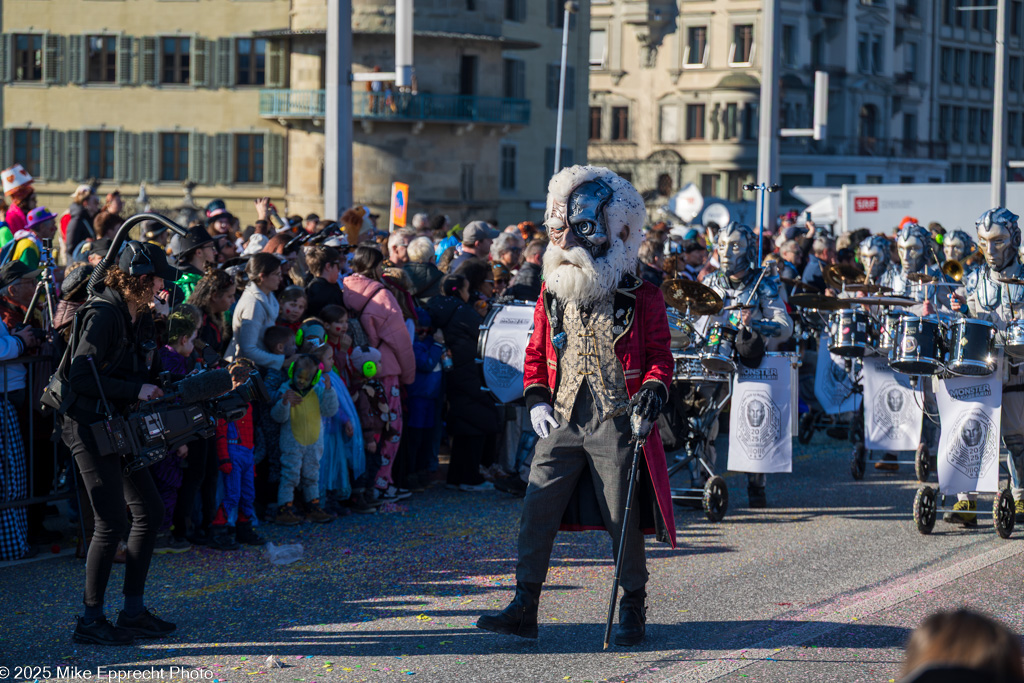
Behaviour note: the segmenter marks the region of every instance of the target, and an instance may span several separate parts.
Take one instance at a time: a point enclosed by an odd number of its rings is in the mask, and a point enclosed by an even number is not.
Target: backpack
[[[126,338],[128,332],[124,328],[120,312],[113,303],[97,298],[91,298],[75,311],[68,343],[57,368],[44,388],[40,401],[43,414],[47,414],[52,410],[62,417],[79,397],[71,386],[68,374],[71,361],[74,355],[75,343],[87,312],[105,307],[118,313],[115,317],[118,327],[117,338]],[[113,363],[108,367],[117,367],[130,346],[122,344],[117,346],[117,354]]]

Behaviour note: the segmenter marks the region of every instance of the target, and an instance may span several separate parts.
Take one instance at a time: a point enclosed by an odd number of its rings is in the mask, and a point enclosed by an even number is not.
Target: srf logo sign
[[[854,212],[878,212],[878,197],[854,197]]]

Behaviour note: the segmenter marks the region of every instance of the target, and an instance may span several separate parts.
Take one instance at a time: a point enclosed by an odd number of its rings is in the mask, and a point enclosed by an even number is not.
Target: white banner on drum
[[[829,337],[823,333],[819,341],[815,373],[814,393],[826,414],[833,415],[854,411],[860,408],[861,394],[853,392],[853,382],[849,372],[847,372],[844,358],[832,354],[828,351]]]
[[[938,381],[936,395],[941,425],[937,462],[939,485],[942,493],[949,494],[964,492],[994,492],[998,490],[1002,378],[1001,363],[998,370],[990,375],[981,377],[955,377]]]
[[[501,403],[509,403],[523,396],[523,381],[525,353],[532,331],[534,306],[512,304],[496,308],[491,318],[485,322],[486,330],[483,352],[483,374],[486,386]]]
[[[866,399],[864,406],[865,433],[864,444],[866,449],[893,451],[915,451],[921,439],[924,399],[923,390],[915,390],[910,381],[910,376],[892,371],[886,358],[879,357],[864,358],[864,375],[863,388]]]
[[[792,471],[793,402],[792,397],[793,372],[791,356],[785,355],[772,355],[764,358],[759,368],[751,369],[740,364],[733,382],[733,393],[731,402],[728,467],[730,471],[754,473],[780,473]]]

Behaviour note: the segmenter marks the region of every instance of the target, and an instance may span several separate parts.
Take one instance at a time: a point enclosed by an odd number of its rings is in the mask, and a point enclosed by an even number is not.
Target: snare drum
[[[667,308],[668,323],[670,330],[670,348],[680,350],[688,348],[692,342],[694,337],[694,328],[691,322],[682,315],[677,309],[671,308]]]
[[[984,320],[961,318],[951,323],[948,328],[945,362],[946,370],[956,375],[971,376],[982,376],[992,374],[996,368],[995,339],[996,329],[993,323]]]
[[[1006,355],[1015,359],[1024,359],[1024,320],[1014,320],[1009,323],[1005,331],[1005,344],[1004,351]]]
[[[894,371],[911,375],[936,375],[944,369],[942,344],[943,340],[943,326],[937,318],[904,316],[899,322],[894,338],[894,345],[889,354],[889,365]]]
[[[881,317],[881,326],[878,341],[878,349],[886,354],[894,347],[896,330],[901,319],[905,316],[905,312],[888,312]]]
[[[864,311],[858,310],[841,310],[832,314],[830,322],[831,340],[829,347],[830,352],[843,357],[864,357],[871,347],[872,335],[870,316]]]
[[[707,341],[700,357],[703,365],[709,372],[724,373],[730,373],[736,371],[735,348],[735,342],[738,330],[730,325],[716,321],[712,326],[707,337]]]
[[[533,330],[533,315],[535,304],[517,303],[494,304],[479,329],[477,355],[482,365],[484,385],[491,395],[500,403],[510,403],[522,398],[524,393],[523,382],[525,351]]]
[[[673,352],[673,357],[675,364],[675,370],[673,378],[676,381],[696,383],[705,382],[727,382],[731,379],[729,374],[710,372],[704,367],[700,354],[692,350],[685,352]]]

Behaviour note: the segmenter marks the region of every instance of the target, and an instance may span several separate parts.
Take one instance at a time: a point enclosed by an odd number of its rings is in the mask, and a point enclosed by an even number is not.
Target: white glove
[[[554,416],[552,406],[546,403],[539,403],[530,410],[531,423],[536,434],[542,439],[548,437],[551,429],[556,429],[560,426]]]

